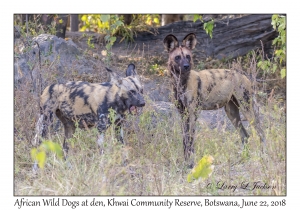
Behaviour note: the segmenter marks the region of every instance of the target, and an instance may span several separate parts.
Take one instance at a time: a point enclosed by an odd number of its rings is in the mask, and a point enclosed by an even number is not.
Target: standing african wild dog
[[[250,99],[253,93],[250,81],[243,72],[225,69],[209,69],[198,72],[191,70],[193,63],[191,50],[194,49],[197,42],[195,34],[191,33],[184,37],[181,47],[175,36],[171,34],[165,37],[164,42],[164,47],[169,53],[168,68],[171,74],[175,98],[178,102],[177,106],[181,114],[184,121],[183,137],[184,152],[185,160],[190,162],[192,167],[193,161],[189,158],[194,151],[194,144],[195,122],[197,118],[197,111],[201,110],[211,110],[220,108],[224,106],[227,115],[235,127],[240,133],[243,145],[249,136],[242,123],[239,113],[240,108],[248,122],[253,122],[256,130],[259,135],[262,142],[265,142],[265,136],[263,131],[260,126],[258,111],[255,100]]]
[[[34,141],[39,143],[39,136],[46,137],[48,130],[48,126],[52,123],[53,113],[60,119],[64,126],[65,136],[63,146],[66,155],[68,148],[66,141],[67,138],[71,138],[75,130],[75,122],[78,121],[78,127],[82,128],[96,126],[101,135],[100,138],[103,138],[103,133],[110,123],[108,116],[110,107],[111,108],[116,111],[117,115],[116,125],[120,125],[126,111],[129,110],[130,113],[138,107],[143,107],[145,103],[143,96],[143,89],[133,64],[130,63],[126,71],[126,77],[122,78],[110,69],[106,68],[110,75],[110,82],[102,83],[91,83],[79,81],[77,82],[68,82],[65,84],[53,84],[45,88],[41,96],[40,103],[41,114],[37,124],[37,133]],[[122,137],[120,140],[123,141]]]

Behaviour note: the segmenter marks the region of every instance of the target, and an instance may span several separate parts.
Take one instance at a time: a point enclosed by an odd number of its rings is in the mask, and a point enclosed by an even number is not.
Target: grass
[[[70,149],[67,161],[58,159],[55,155],[49,153],[44,169],[35,174],[32,170],[33,161],[30,156],[30,150],[34,147],[31,142],[34,136],[38,105],[37,100],[32,93],[32,84],[28,81],[15,88],[14,107],[14,195],[21,195],[162,195],[286,195],[286,125],[285,110],[280,107],[276,100],[276,94],[260,107],[263,118],[263,125],[267,140],[265,152],[262,152],[259,138],[249,125],[246,129],[251,133],[247,148],[243,149],[238,132],[233,129],[228,129],[226,123],[213,129],[208,125],[198,120],[195,141],[195,162],[199,161],[204,155],[211,155],[214,159],[214,170],[209,178],[205,180],[197,180],[191,183],[187,183],[187,176],[190,171],[184,162],[182,138],[181,121],[176,110],[171,109],[168,113],[157,112],[149,96],[150,90],[144,90],[147,102],[140,115],[127,115],[124,131],[124,146],[115,139],[113,125],[107,130],[102,155],[97,144],[98,133],[96,129],[84,130],[77,129],[72,138],[68,140]],[[149,57],[142,52],[132,52],[129,56],[119,60],[112,60],[111,66],[125,70],[129,62],[134,62],[140,74],[147,78],[165,81],[169,79],[161,73],[161,69],[166,68],[164,59],[160,57]],[[105,74],[98,70],[94,72],[95,77],[86,75],[76,75],[76,64],[73,69],[69,69],[66,79],[73,80],[85,80],[91,82],[101,82],[106,79]],[[48,66],[44,62],[42,67],[46,68],[43,73],[48,83],[57,81],[56,71],[47,71]],[[56,132],[52,131],[50,140],[63,144],[63,129],[61,128]],[[260,185],[271,185],[269,189],[252,189],[256,181]],[[202,61],[194,64],[201,70],[205,64]],[[223,119],[223,115],[218,114],[217,119],[218,123]],[[222,64],[213,63],[212,65],[222,66]],[[245,186],[249,183],[245,190],[241,185]],[[159,68],[158,73],[152,72]]]
[[[212,174],[207,180],[187,183],[187,175],[190,170],[186,168],[183,155],[183,149],[181,137],[180,121],[174,111],[171,117],[154,112],[149,101],[140,116],[128,116],[125,131],[125,146],[118,142],[115,138],[113,126],[107,131],[104,146],[104,154],[100,154],[96,141],[98,133],[95,128],[86,131],[77,129],[72,139],[68,140],[70,147],[69,156],[67,162],[60,160],[53,154],[49,154],[45,168],[36,174],[32,172],[32,161],[30,157],[30,151],[32,147],[28,142],[33,136],[34,127],[29,119],[32,114],[28,113],[24,116],[16,108],[15,127],[19,130],[25,129],[24,135],[15,135],[15,195],[286,195],[286,145],[284,116],[273,110],[264,110],[266,115],[271,115],[273,119],[264,123],[267,140],[267,149],[265,154],[260,151],[260,140],[253,131],[249,141],[248,150],[242,150],[239,136],[236,131],[220,130],[216,128],[212,130],[207,126],[201,126],[201,130],[197,132],[195,143],[196,162],[200,160],[204,155],[213,155],[215,168]],[[244,190],[239,186],[244,182],[249,183],[252,188],[255,181],[272,185],[276,185],[276,189],[266,189]],[[51,140],[62,144],[63,133],[61,129],[57,134],[53,134]],[[220,182],[226,185],[237,185],[237,190],[221,189]],[[160,119],[155,125],[150,122],[156,119]],[[21,118],[32,124],[21,123]],[[31,125],[31,129],[25,128],[24,124]],[[214,187],[206,188],[209,183]],[[67,164],[71,163],[71,169]]]

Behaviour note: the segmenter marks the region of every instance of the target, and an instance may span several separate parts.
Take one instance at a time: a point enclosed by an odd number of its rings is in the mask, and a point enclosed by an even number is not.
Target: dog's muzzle
[[[132,114],[137,114],[138,110],[137,107],[144,107],[145,106],[145,102],[143,98],[142,101],[140,98],[140,103],[137,105],[130,105],[129,108],[129,113]]]

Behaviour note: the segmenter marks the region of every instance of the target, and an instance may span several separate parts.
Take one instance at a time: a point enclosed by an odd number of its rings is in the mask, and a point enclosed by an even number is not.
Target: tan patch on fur
[[[186,94],[188,101],[190,102],[194,99],[198,98],[198,82],[197,78],[199,77],[201,81],[201,88],[200,92],[201,96],[202,109],[207,110],[213,109],[220,108],[227,104],[233,94],[235,96],[238,98],[243,98],[243,92],[241,86],[242,86],[246,89],[251,93],[251,84],[247,77],[235,71],[231,71],[226,69],[208,69],[198,72],[191,70],[190,75],[188,80],[188,84],[186,92],[191,92],[190,94]],[[225,72],[231,72],[229,74]]]

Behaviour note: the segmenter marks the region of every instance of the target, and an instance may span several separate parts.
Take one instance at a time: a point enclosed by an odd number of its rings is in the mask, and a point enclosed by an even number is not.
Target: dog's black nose
[[[187,63],[183,65],[185,70],[186,70],[191,66]]]

